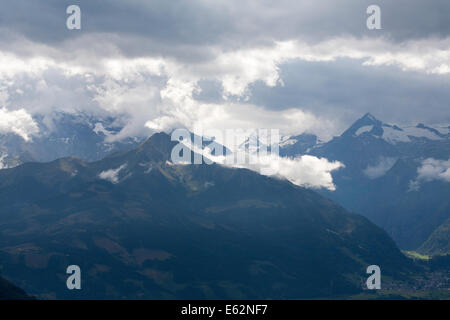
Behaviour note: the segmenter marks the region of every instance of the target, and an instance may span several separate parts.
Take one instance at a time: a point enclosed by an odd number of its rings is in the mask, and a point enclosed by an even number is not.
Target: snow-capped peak
[[[410,142],[416,139],[438,140],[447,139],[450,137],[449,133],[450,129],[446,126],[441,125],[437,127],[426,126],[422,122],[414,126],[400,126],[381,122],[369,113],[367,113],[353,124],[353,125],[341,135],[344,136],[359,137],[363,135],[369,135],[376,138],[380,138],[391,144],[394,144],[402,142]]]
[[[436,129],[419,124],[415,126],[405,126],[401,128],[397,126],[387,125],[389,124],[383,124],[383,133],[382,138],[388,142],[394,144],[401,142],[410,142],[414,139],[442,140],[446,138],[446,136]]]
[[[360,119],[364,119],[375,123],[375,122],[379,121],[379,120],[375,118],[372,114],[368,113],[367,113]]]
[[[363,117],[359,119],[347,130],[341,135],[344,136],[358,136],[365,132],[369,132],[374,135],[378,136],[382,133],[380,129],[383,123],[379,120],[375,118],[372,114],[368,113],[366,113]]]

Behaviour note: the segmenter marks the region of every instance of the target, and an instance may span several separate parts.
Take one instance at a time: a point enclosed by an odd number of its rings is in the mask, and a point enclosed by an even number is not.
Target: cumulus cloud
[[[18,0],[4,5],[0,14],[0,87],[5,87],[14,106],[19,106],[31,114],[48,114],[55,110],[75,113],[84,112],[114,115],[121,119],[124,129],[116,136],[108,135],[108,141],[179,127],[247,128],[262,127],[278,128],[285,134],[296,134],[308,131],[318,134],[325,140],[337,134],[354,118],[366,112],[381,113],[389,122],[394,115],[406,121],[417,115],[439,120],[449,115],[443,102],[448,101],[450,69],[450,25],[445,17],[450,7],[442,0],[435,0],[435,5],[425,7],[420,1],[382,1],[383,31],[368,32],[365,27],[366,9],[371,1],[347,0],[345,5],[336,6],[335,1],[327,0],[314,4],[309,1],[280,1],[275,5],[265,1],[188,1],[80,1],[84,21],[82,32],[71,32],[64,27],[65,1],[29,2]],[[203,85],[204,81],[217,84],[214,100],[200,99],[208,94]],[[316,67],[310,69],[294,66],[299,61]],[[348,60],[356,63],[349,72]],[[404,77],[393,77],[402,69]],[[418,28],[417,21],[425,21]],[[289,80],[296,80],[296,88]],[[410,8],[405,15],[404,6]]]
[[[132,58],[114,54],[96,56],[99,52],[84,53],[85,59],[70,55],[62,62],[54,52],[60,52],[56,47],[44,56],[30,57],[9,53],[0,54],[0,85],[6,88],[12,100],[32,114],[50,113],[54,110],[73,112],[107,113],[121,116],[126,122],[126,128],[117,136],[109,139],[119,139],[138,134],[149,135],[145,125],[154,130],[162,130],[182,124],[187,127],[198,125],[195,120],[204,117],[203,124],[210,122],[214,125],[222,119],[224,124],[234,127],[241,122],[252,122],[251,127],[266,127],[265,120],[270,117],[276,121],[279,128],[289,127],[294,135],[313,128],[326,139],[336,134],[348,123],[342,124],[342,117],[353,110],[352,118],[369,110],[377,115],[375,108],[383,108],[383,115],[413,107],[418,111],[426,101],[416,96],[431,85],[435,94],[432,101],[435,117],[440,119],[445,111],[441,106],[446,99],[448,88],[434,85],[443,81],[435,77],[446,75],[450,59],[450,39],[420,40],[408,42],[399,47],[383,39],[342,37],[312,44],[292,40],[251,48],[242,47],[234,50],[214,49],[209,59],[190,63],[174,59],[151,56]],[[405,79],[418,78],[407,74],[402,78],[389,76],[396,86],[380,86],[379,77],[388,73],[375,68],[372,75],[363,70],[380,66],[400,68],[408,72],[419,72],[436,75],[411,82]],[[197,97],[202,94],[204,80],[218,83],[217,99],[213,101],[203,101]],[[409,92],[412,86],[418,87],[411,103],[395,95],[391,88],[402,89]],[[285,81],[295,79],[281,72],[287,68],[298,70],[297,74],[304,76],[297,81],[297,89]],[[368,83],[381,87],[386,94],[378,94],[371,99],[357,93],[362,92],[370,96],[373,91]],[[360,67],[350,66],[351,72],[333,67],[337,65],[347,68],[342,58],[355,60]],[[306,73],[304,67],[293,66],[292,61],[302,61],[317,67]],[[344,88],[341,75],[334,85],[333,71],[338,76],[343,72],[347,75]],[[270,95],[258,88],[274,88]],[[291,119],[297,119],[298,126],[293,125]],[[321,129],[316,125],[322,119]],[[367,82],[359,81],[363,75]],[[398,108],[391,108],[393,103]]]
[[[432,158],[429,158],[422,161],[421,166],[417,170],[417,178],[414,180],[410,180],[408,192],[414,191],[418,191],[420,188],[420,184],[424,182],[437,181],[450,182],[450,160],[440,160]]]
[[[18,135],[26,141],[30,140],[32,135],[37,134],[39,131],[37,124],[34,121],[31,116],[27,111],[23,109],[15,110],[9,110],[5,108],[0,108],[0,133],[13,133]]]
[[[370,31],[365,27],[366,9],[373,2],[368,0],[348,0],[336,4],[335,0],[301,1],[218,0],[213,2],[201,0],[152,1],[80,0],[83,23],[81,32],[68,31],[65,27],[67,1],[51,0],[45,2],[18,0],[3,4],[0,15],[0,133],[12,132],[28,140],[38,129],[30,117],[39,114],[49,118],[54,111],[116,116],[123,128],[119,134],[105,134],[108,141],[182,127],[190,129],[275,128],[285,135],[313,132],[325,141],[337,134],[357,117],[369,111],[387,121],[450,121],[448,110],[450,66],[450,7],[447,0],[432,0],[432,5],[419,0],[378,1],[382,11],[382,30]],[[295,184],[314,187],[334,188],[331,173],[343,164],[305,156],[297,159],[266,159],[269,163],[280,163],[280,173]],[[391,160],[385,159],[363,171],[371,178],[380,177],[392,165]],[[425,181],[440,165],[425,163],[418,171],[418,181]],[[103,177],[111,182],[117,181],[121,167],[103,172]],[[447,170],[435,175],[445,180]],[[105,131],[98,126],[94,130]]]
[[[426,181],[439,180],[447,182],[450,182],[450,160],[439,160],[431,158],[422,161],[421,167],[418,168],[417,172],[418,174],[417,179],[420,181]]]
[[[103,171],[99,174],[99,178],[102,179],[109,181],[114,184],[117,184],[119,181],[119,172],[127,167],[127,164],[124,164],[119,167],[115,169],[111,169],[104,171]]]
[[[237,141],[240,137],[235,137],[235,146],[230,145],[226,145],[227,149],[232,152],[219,151],[219,155],[212,154],[213,149],[207,146],[203,148],[190,141],[184,141],[180,142],[188,149],[192,150],[208,161],[235,168],[246,168],[264,175],[285,179],[296,185],[304,187],[317,189],[324,188],[333,191],[337,189],[333,181],[332,172],[344,167],[344,164],[338,161],[330,161],[325,158],[320,158],[309,155],[305,155],[293,158],[285,157],[281,157],[275,152],[262,152],[257,148],[253,150],[249,149],[243,151],[242,147],[237,147],[241,141]],[[175,161],[176,164],[189,165],[189,161],[181,160],[183,161]],[[215,144],[218,140],[214,140],[215,147],[221,148],[221,144]]]
[[[196,132],[212,129],[220,130],[235,129],[271,128],[279,129],[282,134],[293,134],[307,130],[318,131],[324,126],[328,125],[328,129],[333,128],[335,124],[329,119],[315,116],[312,112],[305,112],[295,108],[291,108],[280,111],[267,109],[257,105],[247,103],[228,101],[216,103],[207,103],[194,99],[193,94],[197,88],[194,83],[181,82],[169,80],[166,87],[161,92],[161,105],[160,113],[151,120],[145,122],[147,127],[157,131],[169,131],[174,128],[184,127]]]
[[[253,163],[237,164],[230,164],[234,167],[246,168],[268,176],[276,176],[287,180],[296,185],[314,189],[324,188],[333,191],[337,189],[333,182],[332,172],[344,167],[343,163],[336,161],[331,162],[325,158],[318,158],[314,156],[306,155],[294,158],[281,157],[277,155],[269,154],[268,155],[257,157]],[[225,159],[224,164],[230,166]]]
[[[284,178],[296,185],[311,188],[325,188],[329,190],[334,191],[336,187],[333,182],[332,172],[345,166],[341,163],[336,161],[331,162],[325,158],[319,158],[309,155],[305,155],[295,158],[286,158],[273,155],[269,155],[258,159],[257,165],[248,165],[247,167],[255,171],[271,173],[272,172],[277,172],[277,176]]]
[[[447,37],[450,33],[450,24],[448,20],[450,9],[446,0],[431,0],[427,2],[420,0],[378,0],[377,4],[382,8],[382,30],[376,32],[367,30],[365,26],[366,18],[366,8],[374,2],[370,0],[343,0],[338,3],[333,0],[320,0],[313,3],[307,0],[296,1],[280,0],[275,3],[269,1],[251,0],[244,1],[234,0],[217,0],[213,2],[201,0],[176,0],[168,2],[164,0],[145,1],[141,0],[120,1],[116,0],[77,0],[86,18],[82,32],[72,33],[65,28],[65,8],[72,2],[65,0],[34,1],[16,0],[3,3],[0,15],[0,27],[16,32],[20,37],[51,46],[60,46],[79,41],[88,35],[109,36],[108,43],[113,42],[120,52],[128,56],[140,56],[158,53],[187,60],[196,60],[200,54],[206,59],[209,54],[208,48],[221,46],[233,49],[245,46],[253,47],[269,43],[275,39],[300,39],[311,42],[318,42],[348,34],[358,37],[369,35],[383,35],[397,42],[432,37]],[[109,46],[103,47],[92,41],[91,45],[104,52]],[[5,37],[5,46],[12,36]]]

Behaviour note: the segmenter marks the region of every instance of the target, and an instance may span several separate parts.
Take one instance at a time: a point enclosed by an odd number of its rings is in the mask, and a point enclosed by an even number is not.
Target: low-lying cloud
[[[272,171],[278,169],[278,176],[286,179],[296,185],[311,188],[325,188],[332,191],[336,190],[336,187],[333,182],[332,172],[344,167],[343,163],[336,161],[331,162],[325,158],[319,158],[308,155],[304,155],[296,158],[288,158],[276,156],[269,156],[261,159],[259,167],[265,167],[270,166]],[[250,169],[260,169],[257,167],[249,166]]]
[[[440,160],[429,158],[422,162],[422,166],[418,168],[417,173],[418,173],[417,180],[422,181],[429,181],[438,180],[446,182],[450,182],[450,160]]]
[[[201,148],[192,143],[180,142],[196,153],[202,155],[203,159],[223,165],[238,168],[246,168],[267,176],[272,176],[288,180],[294,184],[302,187],[318,189],[323,188],[333,191],[337,189],[333,181],[332,172],[346,166],[338,161],[330,161],[325,158],[320,158],[309,155],[305,155],[293,158],[287,157],[281,157],[277,154],[272,152],[264,153],[257,151],[253,152],[235,149],[230,153],[227,154],[222,151],[222,155],[218,156],[211,154],[212,150],[207,147]],[[237,157],[236,153],[240,153],[246,161],[236,162]],[[231,145],[227,145],[228,150],[233,150]],[[189,165],[189,162],[185,163],[176,163],[180,164]]]
[[[380,177],[386,174],[393,166],[397,160],[396,158],[385,157],[381,157],[375,165],[371,166],[369,166],[365,169],[363,171],[364,174],[371,179],[375,179]]]
[[[9,110],[5,108],[0,108],[0,133],[13,133],[18,135],[26,141],[30,140],[32,135],[39,133],[39,128],[30,115],[27,111],[23,109],[15,110]]]
[[[350,122],[369,111],[389,122],[394,116],[402,121],[447,121],[448,81],[450,74],[450,23],[445,18],[450,7],[445,0],[434,0],[435,5],[425,5],[419,1],[381,1],[383,30],[371,31],[366,28],[366,9],[371,1],[347,0],[343,6],[329,0],[313,4],[309,1],[282,1],[275,4],[265,1],[169,1],[79,1],[83,14],[82,30],[73,32],[65,29],[65,1],[48,1],[41,3],[18,0],[4,5],[0,14],[0,89],[8,93],[8,110],[24,110],[31,115],[62,111],[72,113],[108,114],[121,119],[125,128],[117,135],[107,137],[109,141],[181,127],[238,128],[270,127],[279,128],[282,134],[299,134],[306,131],[317,134],[324,141],[340,133]],[[207,95],[204,82],[216,84],[215,100],[198,99]],[[258,86],[272,91],[258,92]],[[404,75],[393,78],[392,73]]]
[[[421,183],[426,182],[437,181],[450,182],[450,160],[440,160],[432,158],[429,158],[422,161],[421,166],[417,170],[417,177],[415,180],[411,180],[409,184],[409,191],[419,191]]]
[[[120,168],[105,170],[107,171],[103,171],[99,174],[99,178],[102,179],[106,180],[114,184],[117,184],[119,181],[119,172],[127,167],[127,164],[124,164],[119,167]]]

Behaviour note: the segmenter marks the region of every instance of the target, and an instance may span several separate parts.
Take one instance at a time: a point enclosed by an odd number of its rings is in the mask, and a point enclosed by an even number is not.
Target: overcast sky
[[[386,122],[401,124],[424,123],[450,123],[450,2],[446,0],[370,0],[273,1],[255,0],[157,0],[94,0],[78,1],[48,0],[0,0],[0,131],[12,131],[26,136],[36,131],[28,116],[39,114],[50,116],[56,110],[75,113],[82,112],[119,115],[126,126],[117,138],[186,126],[190,128],[279,128],[283,134],[296,134],[306,131],[319,134],[324,140],[339,133],[367,111]],[[67,30],[66,25],[66,7],[75,3],[81,7],[81,30]],[[367,6],[377,4],[381,9],[381,30],[367,30]]]

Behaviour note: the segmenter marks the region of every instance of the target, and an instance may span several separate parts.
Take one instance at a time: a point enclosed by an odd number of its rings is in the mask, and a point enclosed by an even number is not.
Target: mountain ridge
[[[440,224],[450,217],[450,206],[446,199],[450,196],[449,183],[443,180],[420,180],[419,171],[426,159],[446,161],[450,158],[450,135],[443,130],[439,131],[421,123],[412,127],[401,127],[384,123],[368,113],[355,122],[340,135],[327,142],[314,145],[303,152],[291,152],[286,148],[280,147],[280,155],[293,157],[306,154],[342,162],[346,167],[333,174],[333,181],[337,188],[335,192],[321,191],[320,192],[350,210],[362,214],[386,230],[402,248],[412,250],[418,248]]]
[[[400,281],[416,269],[383,230],[373,225],[365,218],[349,212],[313,191],[296,186],[287,181],[263,176],[247,169],[229,168],[218,165],[175,165],[167,160],[174,143],[167,134],[161,132],[132,150],[108,156],[99,161],[88,164],[70,157],[47,164],[28,164],[0,171],[0,215],[0,259],[9,278],[24,283],[27,291],[41,298],[286,298],[329,297],[354,294],[361,291],[366,276],[365,269],[369,264],[379,263],[384,273]],[[83,291],[77,293],[65,290],[64,271],[68,264],[79,264],[85,274]],[[117,179],[107,179],[100,174],[112,169]],[[27,185],[29,191],[17,194],[17,190]]]

